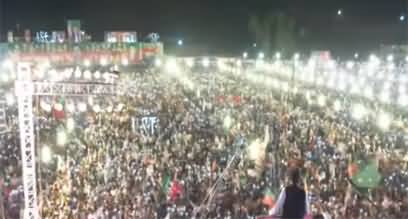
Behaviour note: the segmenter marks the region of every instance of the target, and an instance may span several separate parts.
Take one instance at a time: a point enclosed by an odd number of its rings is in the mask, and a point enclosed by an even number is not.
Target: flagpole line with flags
[[[198,213],[197,211],[193,213],[193,218],[196,218],[197,214],[203,209],[204,205],[208,208],[210,205],[215,195],[217,186],[225,176],[228,172],[233,163],[239,155],[240,156],[243,152],[244,151],[240,149],[239,148],[230,160],[226,167],[223,171],[221,175],[218,177],[216,181],[200,204],[198,208]],[[201,218],[204,218],[206,214],[204,213],[205,214],[201,215]]]
[[[356,192],[364,198],[374,206],[374,207],[379,208],[379,206],[374,203],[369,197],[366,197],[368,196],[364,194],[359,191],[358,188],[350,178],[351,177],[346,176],[347,181],[350,183],[352,189],[353,187],[355,192]]]

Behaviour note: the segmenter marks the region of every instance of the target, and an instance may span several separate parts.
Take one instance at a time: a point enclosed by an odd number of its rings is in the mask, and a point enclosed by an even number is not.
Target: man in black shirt
[[[300,188],[299,184],[300,178],[300,174],[298,169],[294,169],[290,171],[290,178],[291,184],[284,189],[281,193],[274,207],[271,211],[272,215],[280,215],[284,219],[303,219],[305,215],[309,214],[309,205],[306,193],[304,189]]]

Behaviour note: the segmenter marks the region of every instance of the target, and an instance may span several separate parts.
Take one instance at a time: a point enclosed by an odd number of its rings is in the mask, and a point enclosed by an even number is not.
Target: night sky
[[[196,44],[221,49],[226,53],[240,53],[250,47],[254,40],[248,30],[248,20],[251,15],[280,10],[295,18],[298,28],[304,30],[305,34],[300,37],[301,49],[307,50],[327,48],[339,53],[351,53],[377,48],[381,44],[395,44],[403,42],[407,39],[408,19],[403,22],[399,20],[400,15],[405,13],[407,3],[403,0],[246,0],[148,0],[142,1],[132,0],[6,0],[3,0],[3,32],[14,27],[17,22],[24,28],[29,28],[34,31],[43,30],[62,30],[65,26],[65,20],[71,18],[81,19],[83,23],[83,29],[92,34],[95,39],[102,39],[104,30],[135,30],[141,35],[145,35],[150,32],[158,32],[167,43],[171,42],[175,43],[177,38],[184,38],[186,46]],[[337,16],[337,9],[342,9],[344,16]]]

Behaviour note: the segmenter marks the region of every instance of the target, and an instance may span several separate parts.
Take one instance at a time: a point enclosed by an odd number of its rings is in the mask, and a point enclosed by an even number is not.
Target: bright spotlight
[[[82,75],[82,73],[80,69],[78,68],[77,67],[74,73],[75,78],[80,78]]]
[[[343,14],[342,10],[340,8],[337,12],[337,15],[340,16]]]
[[[316,84],[320,86],[322,86],[323,85],[325,80],[323,79],[325,78],[319,77],[316,79]]]
[[[348,61],[346,65],[347,69],[351,70],[354,66],[354,62],[352,61]]]
[[[260,59],[259,59],[255,61],[257,62],[255,64],[256,68],[259,68],[264,67],[264,63],[265,65],[264,60]]]
[[[341,109],[341,104],[339,100],[335,100],[335,101],[333,105],[335,111],[340,111]]]
[[[84,66],[89,67],[91,66],[91,64],[90,60],[86,59],[85,61],[84,59]]]
[[[57,145],[65,145],[67,140],[67,138],[66,134],[63,130],[59,130],[61,131],[58,131],[57,136]]]
[[[68,112],[72,113],[75,112],[75,105],[72,103],[68,103],[66,106]]]
[[[395,67],[394,63],[389,63],[387,66],[388,69],[390,70],[394,70],[395,68]]]
[[[157,58],[155,60],[155,66],[157,67],[161,67],[162,63],[161,59]]]
[[[392,122],[392,118],[390,114],[383,112],[379,113],[379,114],[377,118],[377,123],[378,127],[382,129],[382,130],[386,130],[389,129],[390,126]]]
[[[49,163],[52,159],[52,154],[51,149],[47,146],[43,146],[41,150],[41,158],[42,162],[47,163]]]
[[[121,112],[125,106],[123,103],[119,103],[116,108],[115,111],[117,112]]]
[[[6,102],[8,106],[11,106],[15,104],[15,98],[13,94],[9,93],[7,93],[6,96]]]
[[[190,68],[192,68],[194,65],[194,60],[192,59],[186,59],[186,65]]]
[[[355,53],[354,56],[355,59],[358,59],[359,58],[359,54],[357,53]]]
[[[388,103],[390,101],[390,97],[389,92],[385,91],[383,91],[380,96],[379,98],[381,99],[379,100],[385,103]]]
[[[93,111],[97,113],[101,112],[101,110],[100,106],[96,104],[96,105],[93,106]]]
[[[335,69],[336,67],[336,62],[333,60],[329,60],[328,63],[328,67],[331,69]]]
[[[379,62],[379,58],[374,54],[370,54],[369,59],[370,62],[376,64],[380,63]]]
[[[244,52],[243,55],[242,55],[245,60],[248,56],[248,53],[246,52]]]
[[[94,74],[95,79],[100,79],[101,75],[102,74],[98,71],[97,70]]]
[[[90,71],[88,70],[87,69],[84,73],[84,78],[88,80],[91,79],[92,75]]]
[[[275,55],[276,59],[281,59],[281,53],[279,52],[278,51]]]
[[[241,67],[242,65],[242,61],[241,60],[237,60],[236,63],[237,67]]]
[[[387,60],[388,62],[392,62],[394,60],[394,56],[391,54],[390,53],[387,57]]]
[[[121,62],[123,66],[128,66],[129,64],[129,60],[126,58],[122,58]]]
[[[326,97],[322,95],[321,94],[318,98],[318,105],[322,106],[321,107],[325,106],[326,102]]]
[[[34,74],[37,78],[42,79],[44,76],[44,71],[41,69],[35,69],[34,72]]]
[[[207,66],[208,68],[210,64],[210,60],[207,58],[203,58],[202,63],[203,66],[207,68]]]
[[[352,115],[355,119],[360,120],[364,118],[364,117],[367,113],[366,109],[363,105],[359,104],[358,104],[354,106],[353,105],[352,111]]]
[[[171,58],[172,59],[168,59],[166,62],[166,63],[165,67],[167,72],[173,73],[178,72],[179,69],[178,68],[177,61],[175,59]]]
[[[360,88],[358,84],[352,84],[351,87],[350,93],[354,94],[358,94],[360,92]]]
[[[75,126],[75,122],[73,118],[68,118],[66,122],[66,126],[68,131],[70,132],[74,130]]]
[[[3,63],[3,67],[9,69],[13,68],[13,61],[9,60],[11,59],[6,59]]]
[[[294,58],[296,61],[299,60],[300,57],[299,53],[295,53],[294,56]]]
[[[295,95],[296,94],[298,93],[298,88],[296,87],[294,87],[292,91]]]
[[[263,52],[259,52],[258,55],[258,59],[264,59],[265,55]]]
[[[310,92],[311,91],[306,91],[305,96],[308,103],[311,104],[313,101],[312,96]]]
[[[373,97],[373,89],[372,91],[371,87],[366,87],[364,90],[364,96],[367,98],[372,99]]]
[[[102,66],[106,66],[108,63],[107,59],[106,58],[102,58],[100,59],[100,63]]]
[[[286,82],[284,82],[280,85],[282,86],[282,90],[285,92],[288,92],[289,88],[289,84]]]
[[[40,107],[45,111],[47,112],[51,112],[52,108],[50,104],[46,103],[45,101],[41,101],[40,103]]]
[[[8,82],[9,80],[9,75],[8,77],[7,73],[3,72],[1,75],[1,80],[4,82]]]
[[[339,80],[337,84],[338,89],[342,91],[344,91],[345,90],[347,85],[345,81],[343,80]]]
[[[399,89],[398,89],[400,94],[402,94],[406,92],[406,89],[404,85],[402,83],[399,87]]]
[[[85,112],[87,110],[87,106],[86,103],[79,103],[78,106],[78,110],[81,112]]]
[[[179,39],[177,42],[178,46],[182,46],[183,44],[183,40]]]
[[[408,96],[405,94],[401,94],[398,99],[398,104],[405,107],[406,106],[408,106]]]
[[[68,68],[64,70],[64,74],[65,78],[68,78],[66,79],[71,78],[72,74],[72,69]]]
[[[54,104],[54,109],[57,111],[62,111],[63,109],[63,105],[61,103],[58,103]]]
[[[228,114],[224,119],[223,125],[226,130],[227,128],[227,130],[231,128],[232,124],[232,119]]]

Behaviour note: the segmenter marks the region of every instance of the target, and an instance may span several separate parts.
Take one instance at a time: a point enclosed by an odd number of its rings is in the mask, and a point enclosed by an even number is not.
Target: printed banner
[[[159,121],[160,123],[160,121],[158,117],[156,116],[143,116],[139,117],[133,117],[132,120],[132,129],[137,132],[139,132],[142,134],[146,136],[153,136],[157,135],[160,131]]]

